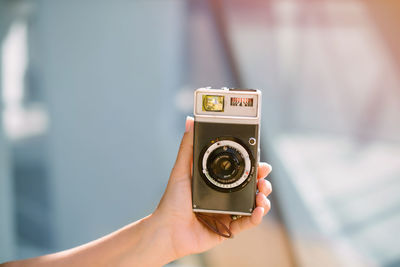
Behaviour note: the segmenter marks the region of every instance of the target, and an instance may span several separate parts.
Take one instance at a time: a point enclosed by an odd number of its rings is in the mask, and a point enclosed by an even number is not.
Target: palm
[[[172,222],[171,229],[172,239],[175,248],[184,248],[184,250],[176,252],[183,255],[190,253],[196,253],[201,252],[213,247],[225,239],[221,236],[217,235],[204,226],[196,217],[192,210],[191,189],[190,179],[181,177],[183,179],[177,179],[172,183],[169,184],[166,191],[160,206],[161,209],[167,209],[163,213],[168,215],[168,220]],[[218,219],[226,224],[230,219],[228,215],[218,215]]]

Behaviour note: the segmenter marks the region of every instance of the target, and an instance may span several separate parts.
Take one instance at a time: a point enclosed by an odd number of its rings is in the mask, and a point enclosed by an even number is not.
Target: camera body
[[[260,90],[246,89],[234,89],[224,88],[220,89],[200,88],[194,92],[194,129],[192,199],[192,207],[194,212],[202,212],[250,216],[255,207],[255,199],[257,187],[257,169],[259,160],[260,146],[259,138],[260,128],[261,94]]]

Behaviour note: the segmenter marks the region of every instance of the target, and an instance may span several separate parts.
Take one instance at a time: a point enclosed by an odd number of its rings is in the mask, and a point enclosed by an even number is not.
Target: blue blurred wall
[[[16,255],[15,231],[14,222],[13,200],[14,200],[12,183],[10,170],[9,147],[7,144],[3,126],[1,112],[3,108],[2,93],[2,54],[0,49],[0,262],[13,259]],[[0,44],[6,34],[10,19],[5,8],[0,9]]]
[[[184,127],[184,116],[174,105],[176,92],[183,86],[185,72],[181,67],[183,59],[183,36],[185,1],[57,1],[41,0],[35,8],[35,15],[32,20],[31,54],[35,55],[32,61],[37,76],[36,80],[50,117],[50,127],[47,135],[45,156],[49,167],[48,181],[51,223],[48,230],[52,233],[54,249],[65,249],[99,237],[148,214],[156,207],[168,179]]]
[[[13,190],[12,182],[10,174],[9,153],[8,145],[7,145],[4,133],[2,122],[2,118],[0,115],[0,262],[4,260],[11,260],[15,255],[15,234],[13,204]],[[2,106],[1,101],[2,98],[0,93],[0,111]],[[0,90],[1,88],[1,76],[0,74]],[[2,58],[0,54],[0,63]],[[1,73],[1,66],[0,71]]]

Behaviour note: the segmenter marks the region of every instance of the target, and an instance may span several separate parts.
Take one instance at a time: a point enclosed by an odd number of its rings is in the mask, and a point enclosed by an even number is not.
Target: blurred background
[[[73,247],[100,237],[148,214],[156,207],[166,184],[184,130],[185,116],[192,113],[194,89],[204,86],[258,88],[263,91],[262,136],[262,160],[273,164],[271,179],[275,190],[271,196],[272,210],[260,226],[242,234],[203,254],[189,256],[168,265],[177,266],[400,266],[400,4],[394,0],[253,0],[249,1],[229,0],[124,0],[104,1],[0,0],[0,262],[36,256]]]

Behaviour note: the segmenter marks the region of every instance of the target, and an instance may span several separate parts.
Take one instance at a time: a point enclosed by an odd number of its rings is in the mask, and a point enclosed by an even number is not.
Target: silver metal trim
[[[256,139],[253,137],[249,138],[249,141],[248,141],[250,145],[255,145],[256,143]]]
[[[251,216],[252,213],[241,212],[233,211],[228,211],[214,210],[198,209],[193,209],[194,212],[198,212],[211,213],[221,214],[238,215],[247,216]]]
[[[195,115],[194,120],[197,122],[221,123],[232,124],[242,124],[255,125],[259,125],[260,123],[260,119],[258,118],[241,117],[227,116],[206,115]]]

